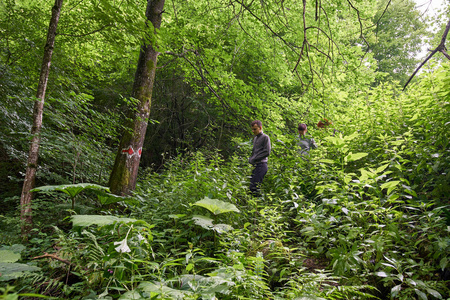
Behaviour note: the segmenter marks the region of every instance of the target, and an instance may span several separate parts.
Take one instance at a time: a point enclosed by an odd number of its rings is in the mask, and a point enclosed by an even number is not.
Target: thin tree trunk
[[[139,101],[136,108],[133,112],[132,120],[127,124],[126,129],[121,139],[112,172],[110,176],[109,185],[111,192],[118,195],[128,195],[131,191],[135,189],[141,155],[151,107],[151,100],[157,62],[158,53],[155,46],[147,42],[141,49],[135,77],[132,96]],[[164,4],[165,0],[148,0],[146,12],[147,19],[155,29],[154,33],[156,36],[156,29],[160,28]]]
[[[32,211],[31,207],[32,199],[32,193],[29,191],[34,188],[36,173],[38,162],[40,139],[40,135],[42,124],[44,102],[54,45],[57,27],[60,15],[63,0],[55,0],[55,4],[52,8],[52,16],[50,21],[41,69],[40,77],[37,89],[37,99],[34,104],[33,115],[33,125],[31,130],[32,140],[30,144],[29,154],[28,158],[25,178],[22,191],[20,203],[21,207],[21,212],[20,217],[22,222],[21,226],[22,236],[26,237],[31,226],[32,222]]]

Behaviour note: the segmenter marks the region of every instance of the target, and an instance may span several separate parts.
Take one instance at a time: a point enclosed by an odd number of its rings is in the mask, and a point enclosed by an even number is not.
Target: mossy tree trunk
[[[112,193],[119,195],[128,195],[131,191],[135,189],[139,165],[150,112],[152,92],[154,83],[158,52],[156,48],[156,43],[152,43],[147,41],[141,49],[134,81],[132,96],[138,100],[137,106],[133,111],[133,116],[130,117],[124,133],[121,139],[112,172],[109,181],[109,186]],[[155,35],[161,24],[162,14],[165,0],[148,0],[146,14],[149,26],[153,26]]]
[[[40,77],[37,89],[37,98],[34,104],[33,115],[33,123],[31,131],[32,139],[30,145],[29,153],[27,163],[26,173],[23,185],[20,203],[21,207],[21,212],[20,217],[22,222],[21,227],[22,236],[26,238],[32,223],[32,210],[31,206],[32,202],[32,193],[30,192],[34,187],[39,154],[40,136],[42,125],[44,102],[51,62],[54,46],[57,27],[59,20],[63,0],[55,0],[55,4],[52,8],[52,14],[49,26],[42,64],[41,68]]]

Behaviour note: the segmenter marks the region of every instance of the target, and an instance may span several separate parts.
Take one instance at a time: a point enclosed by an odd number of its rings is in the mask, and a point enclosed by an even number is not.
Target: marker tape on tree
[[[128,159],[129,158],[130,158],[134,156],[134,155],[138,155],[140,157],[142,153],[142,147],[140,148],[136,151],[135,152],[133,148],[131,145],[127,148],[123,148],[122,150],[122,154],[126,154]]]

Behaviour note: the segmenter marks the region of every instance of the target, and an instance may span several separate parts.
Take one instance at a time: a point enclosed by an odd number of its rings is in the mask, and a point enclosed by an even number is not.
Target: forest
[[[194,299],[203,300],[266,299],[318,300],[329,299],[450,299],[450,57],[449,52],[450,0],[444,0],[439,11],[426,10],[433,1],[391,0],[0,0],[0,300],[30,299]],[[249,189],[254,166],[249,163],[254,141],[251,122],[259,119],[271,145],[267,172],[256,194]],[[307,125],[306,138],[316,141],[307,153],[300,146],[298,124]]]

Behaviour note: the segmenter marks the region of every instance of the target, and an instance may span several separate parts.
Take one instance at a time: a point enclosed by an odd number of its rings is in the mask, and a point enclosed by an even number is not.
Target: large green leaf
[[[30,191],[35,192],[43,191],[41,192],[60,191],[68,194],[72,199],[82,191],[88,189],[98,190],[109,191],[109,188],[95,184],[89,183],[79,183],[79,184],[57,185],[43,186],[35,188]]]
[[[16,253],[20,254],[22,251],[26,249],[26,247],[24,245],[20,244],[14,244],[10,246],[3,245],[0,249],[1,250],[9,250],[15,253]]]
[[[210,199],[209,197],[205,197],[204,199],[198,201],[193,204],[194,205],[206,208],[207,209],[215,215],[217,215],[223,213],[234,211],[239,213],[240,212],[238,208],[234,205],[230,203],[226,202],[216,199]]]
[[[229,231],[233,229],[233,227],[229,225],[225,224],[213,224],[213,220],[212,219],[205,216],[198,215],[194,215],[192,219],[194,220],[195,224],[196,224],[206,229],[216,231],[217,233],[221,233]]]
[[[103,226],[115,223],[116,222],[121,222],[125,223],[134,222],[138,221],[136,219],[128,218],[119,218],[114,216],[98,215],[76,215],[72,216],[72,221],[74,226],[87,226],[94,225]]]
[[[13,263],[17,261],[21,258],[21,255],[18,253],[14,253],[13,251],[9,250],[0,250],[0,262],[11,263]]]
[[[14,263],[0,262],[0,281],[7,281],[9,280],[18,278],[25,275],[30,272],[39,271],[40,269],[39,267],[27,265],[28,264]]]

